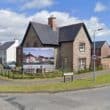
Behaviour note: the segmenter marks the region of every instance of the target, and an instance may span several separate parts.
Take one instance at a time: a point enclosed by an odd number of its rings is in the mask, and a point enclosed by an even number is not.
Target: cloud
[[[26,3],[23,5],[23,9],[27,9],[38,8],[40,9],[41,8],[47,7],[52,5],[53,4],[53,0],[33,0],[31,1],[30,1]]]
[[[75,17],[70,16],[69,13],[63,12],[53,11],[55,12],[41,11],[30,17],[30,19],[33,19],[31,20],[36,21],[40,23],[44,23],[47,24],[48,20],[48,16],[49,18],[52,14],[53,15],[57,17],[57,24],[58,26],[62,26],[70,24],[77,23],[81,22],[81,20]]]
[[[96,12],[101,12],[107,10],[107,6],[106,6],[100,2],[97,2],[94,10]]]
[[[0,10],[0,40],[11,40],[15,38],[15,37],[19,38],[19,37],[23,36],[24,30],[25,27],[26,29],[27,24],[29,20],[30,19],[25,17],[27,16],[21,14],[10,11],[4,10]]]
[[[104,23],[100,22],[100,20],[96,17],[91,17],[89,20],[85,21],[86,24],[92,36],[93,32],[94,31],[95,31],[99,29],[103,29],[101,31],[97,31],[96,34],[97,37],[104,36],[102,37],[109,36],[110,36],[110,30]]]
[[[29,9],[27,10],[32,9],[40,9],[48,7],[53,5],[55,2],[54,1],[56,0],[6,0],[8,1],[4,0],[1,2],[10,3],[16,5],[18,4],[21,5],[21,10],[25,10]]]
[[[71,24],[75,24],[81,22],[85,22],[86,25],[88,29],[91,36],[93,36],[93,30],[95,29],[102,28],[105,30],[96,33],[96,38],[101,39],[105,39],[105,37],[110,43],[110,39],[109,39],[106,37],[110,36],[110,29],[96,17],[94,17],[94,16],[89,19],[81,19],[73,16],[69,16],[71,15],[65,12],[60,12],[56,11],[52,12],[46,11],[41,11],[31,16],[27,16],[23,14],[14,12],[13,11],[5,10],[0,10],[0,41],[14,40],[13,39],[15,38],[20,40],[20,42],[23,38],[25,32],[28,25],[29,21],[33,21],[45,24],[47,24],[48,20],[47,22],[49,16],[53,15],[57,17],[57,24],[58,26],[62,26]]]
[[[110,44],[110,37],[109,39],[110,33],[110,28],[105,25],[104,23],[100,22],[100,20],[96,17],[92,17],[88,20],[86,20],[84,21],[87,27],[91,37],[93,40],[94,32],[95,30],[95,34],[96,40],[105,40],[109,42]],[[103,30],[97,31],[97,30],[101,28]]]

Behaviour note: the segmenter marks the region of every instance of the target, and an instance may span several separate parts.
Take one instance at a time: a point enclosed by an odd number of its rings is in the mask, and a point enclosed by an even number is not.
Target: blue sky
[[[54,48],[24,48],[23,51],[26,55],[27,54],[31,53],[33,55],[38,57],[39,56],[52,57],[54,57]]]
[[[97,32],[96,33],[96,40],[107,40],[110,44],[110,22],[109,24],[110,18],[110,0],[1,0],[0,3],[0,40],[3,41],[17,39],[22,40],[29,21],[34,21],[42,23],[47,24],[47,18],[52,15],[56,16],[57,20],[57,25],[60,26],[61,26],[83,22],[85,23],[92,38],[93,34],[93,31],[98,29],[99,28],[103,28],[103,31]]]

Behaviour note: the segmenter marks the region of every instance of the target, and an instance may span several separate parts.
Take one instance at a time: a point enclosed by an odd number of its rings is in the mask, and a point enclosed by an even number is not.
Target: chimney
[[[56,31],[56,27],[57,29],[56,24],[56,17],[54,17],[53,15],[49,17],[48,20],[48,25],[53,29],[51,30]]]

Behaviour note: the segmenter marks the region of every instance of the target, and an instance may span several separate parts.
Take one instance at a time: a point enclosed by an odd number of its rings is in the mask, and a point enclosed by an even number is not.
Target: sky
[[[23,48],[23,50],[24,54],[28,54],[31,53],[33,55],[38,57],[39,56],[52,57],[54,57],[54,48]]]
[[[87,27],[88,30],[92,40],[94,35],[95,35],[96,40],[106,40],[109,44],[110,42],[110,0],[0,0],[0,41],[8,41],[16,39],[22,41],[24,35],[28,25],[30,21],[33,21],[41,23],[47,24],[48,18],[49,16],[54,15],[57,19],[57,26],[63,26],[71,24],[75,24],[80,22],[84,22]],[[102,30],[99,31],[97,30],[101,28]]]

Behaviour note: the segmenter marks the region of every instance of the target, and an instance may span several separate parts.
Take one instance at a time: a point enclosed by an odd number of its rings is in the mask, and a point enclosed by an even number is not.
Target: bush
[[[4,71],[0,72],[0,75],[6,77],[10,78],[11,79],[26,79],[39,78],[49,78],[62,77],[63,76],[63,72],[59,70],[57,70],[53,72],[41,73],[35,73],[37,74],[31,73],[26,73],[16,72],[8,71]]]
[[[96,70],[103,70],[103,69],[102,65],[98,66],[97,65]]]
[[[88,68],[89,69],[86,69],[78,70],[77,74],[85,73],[89,72],[93,71],[92,70]]]

